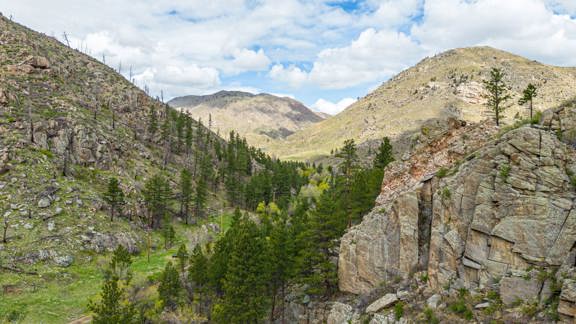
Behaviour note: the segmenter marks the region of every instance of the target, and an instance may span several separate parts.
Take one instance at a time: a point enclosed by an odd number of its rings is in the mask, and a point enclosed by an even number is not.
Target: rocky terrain
[[[211,129],[225,136],[233,130],[244,136],[251,145],[265,149],[273,142],[286,137],[324,119],[321,115],[314,112],[299,102],[288,97],[279,97],[267,94],[261,94],[255,95],[250,93],[235,91],[221,91],[212,95],[200,96],[187,96],[174,98],[167,103],[178,109],[183,109],[194,118],[202,121],[205,125],[209,125]]]
[[[102,274],[99,270],[108,253],[121,244],[134,253],[148,248],[152,251],[148,263],[142,263],[140,280],[162,268],[173,252],[156,249],[162,242],[159,233],[146,233],[146,212],[140,193],[149,177],[162,172],[168,175],[173,186],[182,164],[193,165],[195,152],[166,155],[159,131],[153,134],[147,130],[151,110],[161,119],[166,110],[165,105],[147,95],[110,68],[88,56],[65,46],[55,39],[39,34],[12,22],[0,15],[0,222],[3,234],[0,238],[0,284],[3,294],[0,298],[0,321],[8,314],[26,317],[25,322],[60,322],[73,319],[83,313],[88,299],[97,294]],[[109,177],[118,177],[126,197],[125,215],[112,223],[102,196]],[[182,234],[190,237],[191,245],[213,239],[219,227],[207,221],[205,227],[176,227]],[[209,196],[210,208],[221,208],[222,199],[216,191]],[[201,126],[194,123],[194,129],[202,128],[215,142],[221,140]]]
[[[418,145],[401,160],[388,166],[376,206],[359,225],[350,228],[341,240],[338,258],[339,287],[343,294],[336,301],[317,304],[307,310],[295,308],[295,320],[302,322],[302,313],[318,322],[339,323],[349,322],[392,323],[436,322],[517,322],[544,323],[553,322],[572,323],[576,318],[576,215],[574,208],[576,197],[576,104],[572,101],[545,112],[539,124],[528,124],[500,129],[490,123],[469,124],[452,119],[444,133]],[[403,315],[397,318],[400,307]]]
[[[510,86],[513,97],[509,103],[511,107],[506,112],[506,123],[511,124],[518,118],[523,118],[528,115],[527,110],[516,103],[522,91],[530,82],[538,87],[538,96],[535,101],[535,109],[541,110],[558,105],[576,95],[576,69],[550,66],[502,51],[487,47],[475,47],[451,50],[423,60],[416,65],[400,73],[337,115],[290,136],[285,140],[273,144],[269,151],[283,158],[298,159],[319,159],[329,155],[330,151],[339,147],[345,139],[353,138],[359,144],[387,136],[394,141],[401,140],[408,133],[419,133],[427,120],[453,117],[470,122],[478,122],[488,116],[484,105],[482,80],[486,80],[492,67],[500,67],[506,74],[505,82]]]

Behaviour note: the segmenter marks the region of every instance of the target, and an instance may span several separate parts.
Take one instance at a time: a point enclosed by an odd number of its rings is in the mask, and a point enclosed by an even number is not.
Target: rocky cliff
[[[552,296],[556,298],[555,308],[564,320],[572,320],[576,314],[574,287],[576,276],[576,199],[576,105],[572,102],[545,112],[539,124],[498,130],[492,125],[464,125],[456,123],[446,133],[414,150],[405,160],[388,166],[376,207],[360,224],[350,229],[341,240],[339,259],[339,282],[341,291],[365,295],[395,281],[411,280],[415,274],[425,275],[429,294],[456,287],[473,291],[496,290],[503,305],[511,307],[523,302],[544,305]]]

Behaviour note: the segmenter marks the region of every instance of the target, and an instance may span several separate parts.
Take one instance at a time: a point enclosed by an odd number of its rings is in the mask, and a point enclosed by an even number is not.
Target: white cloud
[[[321,98],[316,101],[311,107],[314,110],[326,113],[332,115],[337,114],[355,102],[356,102],[356,99],[350,98],[345,98],[335,103]]]
[[[270,77],[278,81],[286,82],[293,87],[297,87],[307,83],[312,83],[327,89],[341,89],[364,83],[385,79],[414,63],[423,56],[424,50],[419,45],[403,33],[385,30],[378,31],[370,28],[361,33],[357,39],[351,42],[349,46],[338,48],[331,48],[321,51],[310,72],[305,71],[295,66],[289,66],[275,65],[270,72]]]
[[[247,49],[235,49],[233,54],[234,58],[228,62],[228,67],[224,70],[229,73],[235,74],[247,71],[263,71],[267,70],[270,63],[270,59],[266,55],[262,49],[255,51]]]
[[[213,0],[99,1],[77,0],[0,0],[0,10],[6,15],[13,14],[16,21],[62,39],[62,32],[67,32],[75,47],[87,48],[90,54],[99,59],[105,54],[107,64],[115,68],[121,63],[126,76],[130,65],[141,87],[146,83],[155,95],[161,90],[174,95],[198,94],[214,89],[269,84],[274,90],[286,85],[309,92],[319,89],[344,89],[360,85],[364,88],[383,81],[418,61],[421,57],[456,47],[490,45],[551,64],[576,66],[576,19],[569,17],[576,14],[576,0],[367,0],[361,3],[358,11],[347,12],[327,0]],[[297,97],[301,92],[292,90]]]
[[[308,81],[308,75],[305,71],[294,65],[292,65],[285,67],[281,64],[276,64],[270,69],[269,75],[272,79],[286,83],[293,87],[298,87],[302,85]]]
[[[442,51],[450,48],[480,45],[489,45],[553,64],[564,65],[576,65],[576,57],[572,54],[576,52],[576,20],[566,15],[557,15],[549,9],[544,1],[538,0],[485,0],[471,1],[449,0],[435,0],[425,2],[423,23],[412,28],[412,34],[424,47],[436,52]]]

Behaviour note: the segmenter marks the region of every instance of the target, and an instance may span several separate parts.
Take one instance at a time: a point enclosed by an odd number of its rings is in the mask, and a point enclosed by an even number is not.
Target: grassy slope
[[[27,271],[34,271],[39,275],[27,275],[6,271],[0,272],[0,287],[7,291],[0,296],[0,322],[12,311],[16,314],[24,314],[23,323],[64,323],[84,313],[87,300],[97,294],[101,285],[101,269],[109,256],[83,250],[82,236],[92,231],[104,234],[122,234],[134,236],[142,251],[146,235],[138,221],[131,223],[122,218],[110,223],[106,210],[101,208],[102,202],[101,195],[110,176],[118,177],[128,197],[128,207],[138,206],[139,193],[147,177],[162,171],[162,150],[158,139],[145,139],[148,110],[151,106],[158,112],[163,111],[163,107],[110,68],[85,55],[64,46],[57,41],[0,17],[0,91],[8,95],[8,103],[0,106],[0,154],[7,148],[11,169],[0,176],[0,216],[7,214],[9,222],[7,245],[0,243],[0,263]],[[36,143],[30,143],[27,131],[27,107],[31,107],[33,119],[37,128],[61,121],[84,130],[88,145],[99,143],[107,150],[102,164],[89,162],[71,166],[71,175],[64,177],[61,170],[63,158],[57,147],[45,146],[38,137]],[[144,280],[149,275],[161,270],[172,252],[159,249],[152,253],[150,265],[143,255],[136,257],[134,268],[137,280]],[[57,267],[51,259],[30,264],[22,261],[21,257],[43,250],[74,257],[74,263],[68,268]],[[26,71],[20,69],[31,56],[43,56],[50,62],[50,69]],[[57,198],[48,208],[38,208],[37,203],[42,191],[53,186],[58,187]],[[185,159],[181,156],[173,156],[173,160],[164,172],[175,183]],[[209,210],[220,210],[223,203],[223,194],[218,192],[209,195]],[[111,102],[116,112],[116,129],[111,128],[112,112],[101,107],[103,102]],[[196,228],[176,225],[178,236],[185,237]],[[159,234],[154,234],[156,240],[161,247]],[[57,208],[62,208],[62,213],[55,215]],[[224,216],[224,224],[228,223],[229,216]],[[93,117],[96,108],[98,117]],[[220,218],[211,221],[219,223]]]
[[[0,298],[0,314],[5,316],[13,311],[20,316],[19,320],[23,323],[65,323],[87,314],[86,306],[89,300],[96,298],[100,291],[103,280],[102,270],[109,262],[110,254],[102,255],[87,252],[77,255],[78,261],[68,268],[57,268],[44,264],[32,266],[24,269],[38,272],[38,275],[26,275],[10,273],[1,274],[0,284],[9,283],[16,286],[16,291]],[[179,225],[175,227],[177,234],[177,243],[170,249],[164,251],[162,238],[158,232],[153,232],[151,238],[155,248],[151,249],[149,261],[146,249],[133,258],[132,270],[134,274],[133,286],[143,286],[149,276],[157,276],[164,268],[167,262],[173,259],[179,245],[185,241],[185,232],[192,232],[202,225],[193,226]],[[222,222],[225,231],[229,228],[232,218],[232,213],[224,213],[205,220],[201,224],[209,222],[220,224]],[[4,318],[0,316],[0,322]]]

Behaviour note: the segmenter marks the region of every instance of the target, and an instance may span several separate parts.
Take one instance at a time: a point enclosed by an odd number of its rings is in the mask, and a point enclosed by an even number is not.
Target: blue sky
[[[272,93],[294,97],[314,109],[334,114],[368,93],[395,74],[424,58],[455,47],[490,45],[550,64],[576,67],[576,0],[363,0],[359,1],[315,0],[180,0],[132,1],[106,0],[97,1],[75,0],[0,0],[0,12],[34,29],[61,39],[65,31],[74,45],[113,67],[124,66],[122,73],[128,77],[128,67],[132,67],[134,82],[141,87],[147,86],[155,96],[162,90],[166,98],[190,94],[208,94],[222,89]]]

